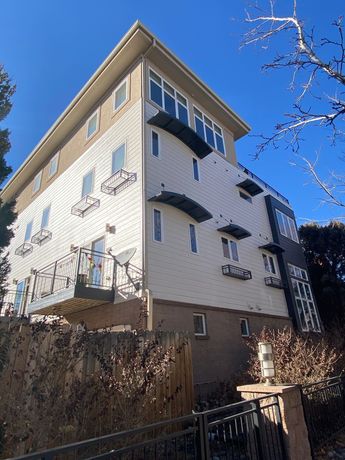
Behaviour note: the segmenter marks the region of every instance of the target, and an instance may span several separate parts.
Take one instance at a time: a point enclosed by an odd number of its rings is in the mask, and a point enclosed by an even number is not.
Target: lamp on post
[[[275,370],[273,358],[273,348],[271,343],[267,342],[259,342],[258,346],[259,350],[258,357],[260,362],[261,368],[261,374],[265,381],[265,385],[272,385],[272,380],[275,376]]]

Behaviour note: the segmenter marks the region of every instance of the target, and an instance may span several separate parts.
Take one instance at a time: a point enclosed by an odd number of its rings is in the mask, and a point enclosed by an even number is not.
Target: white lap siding
[[[152,290],[154,297],[167,300],[176,301],[284,316],[288,316],[284,291],[265,286],[264,278],[271,275],[265,271],[261,251],[258,247],[272,241],[272,237],[263,193],[252,198],[252,203],[247,202],[239,196],[239,190],[236,184],[248,177],[220,156],[214,153],[199,161],[200,182],[193,180],[193,152],[174,136],[159,128],[154,129],[160,134],[160,160],[150,155],[151,125],[146,124],[146,148],[145,152],[146,172],[146,195],[147,199],[160,192],[164,183],[164,190],[184,194],[202,205],[213,215],[212,219],[202,223],[197,223],[185,213],[173,207],[160,203],[146,202],[147,221],[146,230],[148,287]],[[221,237],[231,238],[226,234],[220,232],[216,229],[227,225],[228,221],[241,226],[248,230],[253,236],[237,241],[240,262],[233,262],[223,256]],[[221,268],[225,264],[231,264],[251,271],[253,279],[246,281],[223,276]],[[159,244],[152,239],[152,208],[158,208],[162,213],[164,242]],[[189,223],[195,223],[198,243],[198,254],[194,254],[190,251],[189,232]],[[158,111],[150,103],[146,102],[145,111],[146,121]],[[276,261],[277,276],[279,277],[278,266]]]

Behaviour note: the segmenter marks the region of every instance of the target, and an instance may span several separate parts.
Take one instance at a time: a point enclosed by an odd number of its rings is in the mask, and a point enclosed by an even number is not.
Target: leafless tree
[[[297,0],[291,0],[291,15],[280,15],[273,0],[268,0],[268,12],[264,11],[257,5],[247,12],[246,21],[250,26],[250,30],[245,34],[242,46],[258,44],[267,49],[274,38],[280,37],[285,39],[278,44],[284,51],[275,55],[270,62],[263,65],[263,70],[280,69],[287,69],[291,71],[290,88],[294,96],[292,110],[284,115],[284,121],[277,123],[271,135],[260,135],[261,140],[257,147],[257,157],[268,147],[278,148],[284,141],[303,161],[304,168],[316,183],[326,194],[325,202],[344,208],[345,176],[332,171],[327,179],[320,177],[316,167],[317,161],[312,161],[302,153],[301,142],[310,128],[321,128],[333,146],[339,141],[345,141],[344,123],[345,119],[345,99],[344,95],[345,79],[344,69],[345,63],[345,47],[342,15],[334,20],[328,38],[317,38],[316,27],[308,29],[297,11]],[[287,4],[281,0],[278,6],[282,8]]]

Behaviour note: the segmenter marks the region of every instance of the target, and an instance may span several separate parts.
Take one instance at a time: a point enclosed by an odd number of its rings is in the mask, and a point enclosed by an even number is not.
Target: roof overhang
[[[197,156],[201,159],[205,157],[213,151],[211,147],[191,128],[185,124],[175,117],[164,111],[160,111],[154,116],[148,120],[148,123],[154,126],[159,127],[164,130],[175,136],[191,149]]]
[[[239,240],[246,238],[251,236],[251,233],[242,227],[238,225],[233,224],[229,224],[229,225],[216,229],[220,232],[223,232],[228,234]]]
[[[167,191],[163,191],[158,194],[150,198],[148,201],[151,201],[163,203],[170,205],[186,213],[199,223],[210,219],[213,217],[211,213],[198,203],[182,194]]]

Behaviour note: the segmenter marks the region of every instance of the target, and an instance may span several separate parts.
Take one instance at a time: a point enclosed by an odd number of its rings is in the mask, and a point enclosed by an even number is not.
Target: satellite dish
[[[130,260],[132,259],[136,252],[136,248],[131,248],[124,251],[123,251],[115,256],[113,256],[117,264],[121,265],[119,266],[124,266],[129,263]]]

